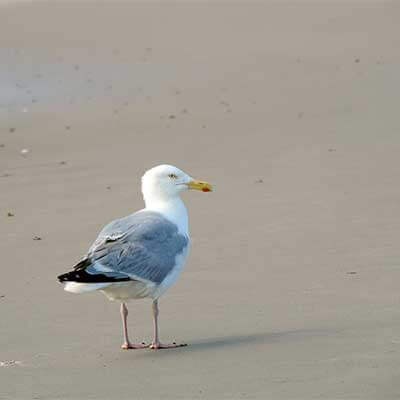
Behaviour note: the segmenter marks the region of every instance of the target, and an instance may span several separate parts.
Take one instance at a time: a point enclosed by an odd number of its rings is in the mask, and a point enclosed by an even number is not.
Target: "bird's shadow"
[[[300,329],[296,330],[291,330],[275,332],[254,333],[238,335],[224,336],[198,340],[187,343],[187,346],[173,349],[168,349],[156,351],[148,351],[141,353],[144,356],[148,356],[156,354],[162,356],[170,355],[179,353],[182,354],[186,352],[189,354],[195,352],[222,349],[231,347],[232,348],[237,348],[242,346],[265,345],[284,342],[288,343],[304,341],[313,337],[336,333],[327,329]]]
[[[213,338],[196,341],[189,344],[190,347],[195,350],[211,349],[223,347],[234,347],[246,345],[253,345],[274,343],[281,342],[292,342],[304,340],[308,337],[327,333],[327,329],[298,329],[296,330],[292,330],[273,332],[261,332],[244,335],[236,335]]]
[[[219,337],[205,339],[192,342],[187,345],[190,346],[190,350],[198,351],[202,350],[219,348],[232,347],[236,347],[246,345],[259,344],[264,343],[268,341],[273,341],[278,340],[277,334],[268,332],[269,333],[256,333],[245,335],[235,335]]]

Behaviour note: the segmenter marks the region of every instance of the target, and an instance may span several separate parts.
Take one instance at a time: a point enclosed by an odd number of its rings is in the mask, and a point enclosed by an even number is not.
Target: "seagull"
[[[147,171],[142,178],[142,192],[146,208],[125,217],[113,221],[105,226],[84,257],[74,266],[72,271],[58,276],[58,280],[64,285],[64,290],[74,293],[82,293],[101,290],[109,299],[121,302],[121,312],[124,342],[121,349],[138,349],[142,348],[161,349],[186,346],[175,342],[166,344],[160,342],[159,337],[158,319],[159,313],[158,300],[177,279],[186,261],[189,246],[188,217],[186,208],[180,197],[181,192],[191,189],[209,192],[214,189],[209,183],[194,179],[178,168],[170,165],[159,165]],[[127,323],[128,310],[126,304],[129,299],[152,298],[152,310],[154,326],[154,341],[150,344],[141,343],[135,344],[129,341]]]

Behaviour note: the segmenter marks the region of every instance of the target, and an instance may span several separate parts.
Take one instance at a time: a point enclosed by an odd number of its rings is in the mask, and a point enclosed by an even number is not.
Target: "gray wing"
[[[99,274],[110,277],[110,281],[123,280],[125,276],[131,279],[150,281],[159,285],[175,266],[176,256],[182,253],[188,245],[188,238],[178,232],[177,226],[166,219],[160,213],[145,211],[142,211],[112,222],[103,229],[89,251],[84,264],[78,264],[76,269],[84,265],[85,272],[92,275]]]

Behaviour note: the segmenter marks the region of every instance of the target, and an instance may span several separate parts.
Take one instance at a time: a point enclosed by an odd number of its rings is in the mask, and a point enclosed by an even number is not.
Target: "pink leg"
[[[121,303],[121,312],[123,328],[124,342],[121,347],[123,349],[139,349],[148,347],[149,346],[144,343],[140,344],[131,344],[128,337],[127,324],[128,309],[127,308],[125,304],[126,303]]]
[[[148,347],[155,350],[159,349],[163,349],[181,347],[187,346],[187,344],[178,344],[174,342],[170,344],[161,344],[159,340],[158,323],[158,317],[159,313],[158,304],[158,300],[154,300],[152,306],[154,322],[154,339],[153,343],[149,346]]]

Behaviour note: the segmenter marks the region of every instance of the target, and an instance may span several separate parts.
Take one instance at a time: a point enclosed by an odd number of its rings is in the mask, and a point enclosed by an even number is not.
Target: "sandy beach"
[[[399,23],[400,7],[396,1],[290,1],[277,2],[123,2],[65,1],[5,2],[0,8],[0,252],[2,256],[0,290],[0,400],[100,399],[269,399],[273,400],[348,399],[399,399],[400,333],[400,213]],[[56,278],[80,259],[105,223],[144,207],[139,182],[145,170],[163,162],[173,164],[194,176],[217,185],[215,194],[187,193],[183,196],[189,212],[193,249],[181,278],[160,301],[161,334],[163,339],[187,342],[188,347],[172,350],[121,350],[122,335],[118,303],[108,301],[100,292],[77,296],[63,291]],[[149,341],[152,336],[151,301],[129,302],[129,327],[132,339]]]

